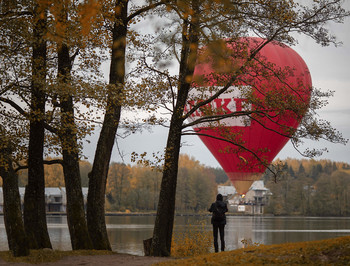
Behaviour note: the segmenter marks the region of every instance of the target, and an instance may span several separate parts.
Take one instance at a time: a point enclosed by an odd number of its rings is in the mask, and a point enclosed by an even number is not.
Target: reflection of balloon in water
[[[268,78],[264,78],[260,75],[253,78],[254,74],[261,71],[251,65],[249,74],[242,75],[241,81],[230,88],[230,92],[221,95],[211,103],[211,108],[227,114],[237,111],[246,111],[261,110],[265,108],[273,108],[271,98],[278,99],[282,107],[275,106],[275,112],[269,112],[270,117],[254,115],[232,118],[227,118],[220,122],[224,127],[214,127],[206,123],[198,124],[193,128],[200,133],[217,137],[215,138],[200,136],[201,139],[223,168],[239,194],[245,194],[255,180],[259,180],[266,167],[257,159],[255,155],[259,156],[265,163],[269,164],[288,141],[291,133],[286,131],[286,127],[296,129],[302,117],[306,111],[306,107],[298,115],[291,111],[286,111],[276,116],[278,108],[283,108],[283,103],[292,102],[300,106],[307,106],[310,98],[311,78],[307,66],[301,57],[293,50],[287,46],[274,42],[268,44],[258,53],[260,60],[265,60],[274,64],[273,68],[275,72],[279,69],[286,73],[285,79],[279,79],[272,75]],[[195,80],[202,80],[202,84],[197,87],[217,87],[226,85],[224,81],[219,82],[212,74],[219,72],[218,77],[224,76],[216,69],[217,63],[211,63],[215,60],[207,60],[196,65],[194,76]],[[252,89],[256,99],[262,100],[259,108],[256,102],[252,105],[244,104],[246,99],[242,98],[240,90],[237,86]],[[248,44],[248,50],[252,50],[265,40],[258,38],[243,38]],[[228,133],[232,140],[241,144],[249,150],[254,151],[255,154],[216,138],[226,138]],[[203,108],[190,116],[189,120],[195,120],[203,116]],[[185,111],[196,102],[189,101]],[[232,53],[238,47],[228,46]],[[192,95],[199,96],[199,88]],[[237,63],[230,64],[237,69]],[[213,92],[206,91],[208,95]],[[242,63],[243,59],[237,59]]]

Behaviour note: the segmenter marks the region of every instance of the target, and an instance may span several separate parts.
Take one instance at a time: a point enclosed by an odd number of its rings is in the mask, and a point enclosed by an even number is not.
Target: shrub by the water
[[[181,232],[174,232],[172,240],[171,254],[175,257],[191,257],[209,253],[212,249],[213,243],[213,238],[212,233],[206,230],[204,224],[200,224],[196,225],[190,225],[188,230]]]

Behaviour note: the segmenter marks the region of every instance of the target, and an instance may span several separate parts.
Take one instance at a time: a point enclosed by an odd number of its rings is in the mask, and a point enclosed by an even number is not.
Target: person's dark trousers
[[[222,251],[226,250],[225,249],[224,233],[224,229],[225,225],[223,224],[217,225],[219,224],[213,224],[213,230],[214,244],[215,252],[218,252],[218,231],[220,232],[221,250]]]

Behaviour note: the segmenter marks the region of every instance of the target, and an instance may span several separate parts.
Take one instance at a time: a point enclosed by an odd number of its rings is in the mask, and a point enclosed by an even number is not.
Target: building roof
[[[45,190],[45,195],[47,196],[58,195],[62,195],[62,189],[59,187],[46,187]]]
[[[50,196],[65,196],[66,191],[65,187],[46,187],[45,190],[45,196],[49,197]],[[25,187],[19,187],[19,190],[20,196],[23,200],[25,192]],[[4,188],[0,187],[0,204],[3,204],[3,189]],[[88,189],[87,187],[83,187],[82,190],[83,195],[86,197],[88,193]]]
[[[222,194],[224,196],[232,195],[236,194],[236,190],[234,186],[230,185],[232,186],[218,186],[218,193]],[[254,181],[249,190],[254,190],[254,191],[258,190],[267,191],[270,190],[264,186],[264,181],[262,180],[257,180],[259,181]]]
[[[250,190],[261,190],[266,191],[269,189],[264,186],[264,181],[262,180],[257,180],[259,181],[254,181],[250,188]]]
[[[232,195],[236,193],[236,190],[234,186],[218,186],[218,193],[222,194],[224,196]]]

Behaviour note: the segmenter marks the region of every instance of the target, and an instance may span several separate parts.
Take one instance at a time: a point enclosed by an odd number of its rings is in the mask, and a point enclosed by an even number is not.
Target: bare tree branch
[[[54,159],[56,160],[44,160],[43,163],[47,165],[59,164],[61,165],[63,164],[63,160],[59,159]],[[15,172],[19,172],[17,171],[22,170],[28,169],[28,165],[19,165],[15,170]]]

